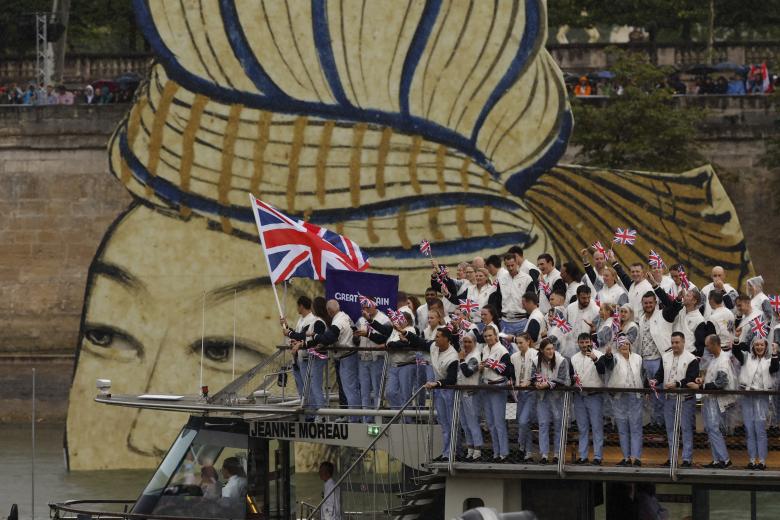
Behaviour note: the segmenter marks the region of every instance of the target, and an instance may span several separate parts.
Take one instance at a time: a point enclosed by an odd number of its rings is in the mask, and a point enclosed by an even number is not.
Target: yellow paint
[[[260,184],[262,183],[264,174],[264,155],[269,139],[269,131],[273,114],[272,112],[265,111],[261,111],[259,117],[257,125],[257,137],[254,143],[253,150],[253,171],[250,183],[250,192],[256,196],[261,196]]]
[[[317,198],[321,203],[325,201],[326,182],[326,168],[333,130],[335,122],[329,119],[323,127],[318,151],[316,167],[316,188]]]

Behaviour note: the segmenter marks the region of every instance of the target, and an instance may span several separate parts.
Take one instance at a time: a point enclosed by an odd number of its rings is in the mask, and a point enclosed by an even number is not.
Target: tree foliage
[[[650,64],[645,54],[610,50],[614,58],[614,65],[611,69],[616,75],[614,82],[625,87],[622,96],[610,91],[608,100],[600,107],[585,98],[576,98],[573,102],[575,125],[572,144],[579,147],[578,157],[586,164],[601,167],[678,172],[686,170],[701,164],[703,160],[696,147],[695,139],[697,128],[704,116],[704,112],[698,109],[680,107],[674,100],[672,90],[663,86],[669,71]]]

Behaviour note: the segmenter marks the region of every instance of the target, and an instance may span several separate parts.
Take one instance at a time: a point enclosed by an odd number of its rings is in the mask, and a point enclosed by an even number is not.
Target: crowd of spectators
[[[656,88],[669,88],[677,95],[723,95],[770,94],[780,87],[780,76],[768,73],[765,67],[732,66],[728,68],[696,66],[684,72],[675,72],[664,81],[658,84]],[[570,94],[577,97],[619,95],[623,94],[623,86],[616,82],[612,73],[607,70],[580,76],[566,75]]]
[[[5,86],[0,86],[0,105],[26,105],[30,106],[87,104],[98,105],[117,103],[131,103],[137,84],[123,85],[112,82],[99,81],[94,84],[89,84],[81,88],[68,88],[64,85],[50,85],[30,83],[25,87],[20,87],[17,83],[13,82]]]

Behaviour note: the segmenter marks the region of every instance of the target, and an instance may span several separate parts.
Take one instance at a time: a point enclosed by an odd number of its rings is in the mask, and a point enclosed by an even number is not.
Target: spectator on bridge
[[[35,99],[36,93],[35,86],[32,82],[31,84],[29,84],[22,97],[22,104],[27,105],[31,105],[35,104]]]
[[[574,93],[576,97],[588,96],[592,95],[592,87],[587,77],[582,75],[574,88]]]
[[[97,98],[95,93],[95,89],[90,85],[86,85],[84,92],[84,104],[97,104]]]
[[[73,105],[75,97],[73,93],[67,90],[64,85],[59,85],[56,90],[57,96],[57,104],[66,105]]]

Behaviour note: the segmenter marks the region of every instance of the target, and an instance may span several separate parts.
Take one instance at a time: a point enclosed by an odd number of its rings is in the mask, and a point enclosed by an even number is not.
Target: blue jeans
[[[594,459],[603,459],[603,444],[604,440],[603,429],[603,398],[602,394],[582,395],[576,392],[574,395],[574,409],[579,435],[579,441],[578,446],[580,458],[587,459],[589,450],[588,445],[588,440],[589,430],[592,431],[592,438],[594,455]]]
[[[619,394],[613,401],[613,408],[618,429],[621,450],[624,460],[632,457],[636,459],[641,459],[643,440],[643,404],[641,395],[630,393]]]
[[[509,321],[502,319],[500,322],[500,326],[501,332],[512,335],[518,335],[524,331],[526,324],[528,320],[526,318],[516,321]]]
[[[416,375],[416,365],[412,364],[399,367],[391,365],[388,369],[388,374],[385,392],[390,408],[399,409],[403,406],[413,393],[414,379]]]
[[[385,357],[379,357],[378,359],[372,360],[359,360],[358,366],[359,378],[359,384],[362,407],[365,409],[376,409],[381,398],[380,393],[382,372]],[[365,423],[374,422],[374,417],[366,416],[364,419]]]
[[[550,451],[550,423],[553,427],[554,456],[557,457],[560,444],[563,403],[562,395],[542,391],[537,398],[537,417],[539,425],[539,449],[541,456],[547,457]]]
[[[494,457],[501,457],[508,456],[509,450],[508,434],[506,420],[506,405],[507,399],[506,392],[502,391],[485,391],[481,401],[485,409],[487,421],[491,435],[493,453]]]
[[[351,409],[360,409],[362,406],[359,384],[359,372],[358,368],[359,358],[358,354],[352,354],[339,359],[339,373],[341,386],[347,402],[347,407]],[[360,422],[361,417],[354,416],[349,419],[352,422]]]
[[[518,425],[518,443],[520,450],[525,452],[526,457],[532,455],[534,449],[533,440],[533,435],[531,430],[531,426],[536,415],[536,392],[528,391],[518,391],[518,397],[516,418]]]
[[[327,367],[327,360],[310,357],[298,363],[297,367],[293,365],[293,374],[298,392],[302,402],[302,406],[308,409],[317,409],[325,406],[326,401],[323,389],[323,377],[324,371]],[[309,364],[312,364],[308,393],[308,397],[304,400],[305,379],[307,375]]]
[[[682,435],[682,461],[692,462],[693,454],[693,433],[695,422],[695,409],[696,401],[694,397],[689,399],[683,399],[680,422],[680,428]],[[668,442],[669,446],[669,461],[673,460],[677,456],[672,450],[672,442],[674,426],[674,420],[676,404],[676,396],[670,396],[669,399],[663,399],[664,405],[664,416]]]
[[[741,403],[744,426],[747,438],[747,444],[750,460],[766,461],[768,449],[767,446],[767,435],[766,430],[769,405],[769,396],[763,395],[758,396],[744,396]]]
[[[460,412],[460,424],[464,432],[467,446],[479,448],[483,447],[483,439],[479,421],[478,412],[476,406],[477,401],[476,397],[477,393],[472,391],[461,391]]]
[[[452,424],[452,418],[454,399],[454,390],[444,390],[438,389],[433,391],[434,405],[438,422],[442,428],[443,444],[442,456],[449,457],[450,451],[450,439]]]
[[[658,396],[657,400],[654,393],[648,394],[651,401],[651,408],[652,412],[651,417],[651,423],[658,425],[664,425],[663,398],[663,394],[662,389],[663,385],[663,381],[658,381],[657,384]],[[646,379],[654,379],[662,363],[661,357],[656,359],[642,361],[642,367],[645,373]]]
[[[432,366],[429,364],[417,364],[415,368],[415,375],[413,379],[413,388],[412,392],[429,381],[432,381],[436,379]],[[426,400],[426,391],[422,391],[418,394],[417,401],[417,406],[424,409]]]
[[[728,453],[724,437],[721,431],[721,425],[724,421],[724,415],[720,410],[716,397],[712,396],[705,396],[702,400],[702,417],[710,445],[713,458],[715,462],[729,460]]]

